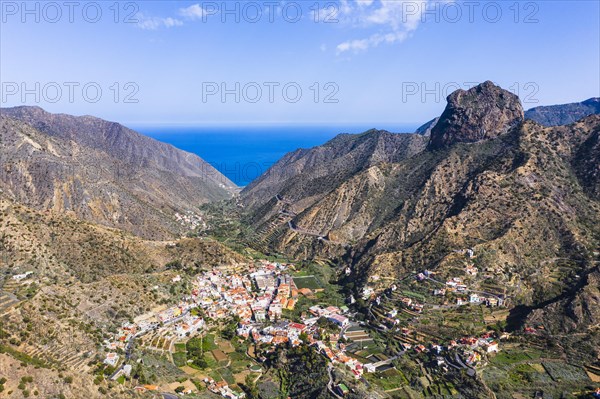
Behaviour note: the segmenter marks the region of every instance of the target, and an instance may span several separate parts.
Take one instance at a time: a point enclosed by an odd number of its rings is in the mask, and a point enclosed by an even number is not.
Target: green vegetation
[[[402,372],[394,368],[391,368],[382,372],[370,373],[365,374],[365,377],[369,382],[378,386],[384,390],[393,390],[401,387],[405,385],[408,385],[408,381]]]
[[[185,352],[177,352],[172,354],[174,364],[178,367],[186,366],[187,362],[187,356]]]
[[[267,356],[267,364],[274,372],[279,382],[279,393],[284,397],[327,397],[327,390],[326,386],[328,381],[327,363],[324,357],[318,353],[314,348],[304,345],[285,350],[279,346],[274,352],[264,354]]]
[[[0,343],[0,353],[5,353],[10,355],[17,360],[21,361],[23,363],[29,364],[35,366],[35,367],[50,368],[50,367],[47,363],[40,359],[35,357],[32,357],[22,352],[16,350],[9,346],[4,345]]]
[[[523,349],[515,349],[509,350],[502,351],[490,359],[490,363],[497,365],[509,365],[521,362],[533,360],[537,359],[541,356],[540,352]]]
[[[510,343],[506,350],[490,358],[490,363],[483,371],[483,377],[489,387],[496,392],[519,392],[526,396],[532,395],[537,390],[543,390],[545,394],[559,396],[563,392],[583,387],[590,384],[590,380],[585,372],[581,367],[568,364],[561,358],[547,361],[557,356],[551,350],[537,349],[520,345],[510,347]],[[499,394],[498,398],[505,398],[504,394]]]
[[[208,334],[205,336],[192,338],[187,342],[186,347],[187,355],[186,360],[192,360],[190,365],[195,368],[204,369],[210,367],[212,356],[207,356],[211,350],[217,349],[217,345],[215,343],[215,334]],[[182,358],[178,358],[179,363]]]
[[[567,364],[552,363],[548,362],[541,363],[545,370],[550,376],[553,380],[558,382],[563,381],[589,381],[589,378],[585,372],[581,367],[574,366]]]
[[[298,289],[307,288],[312,290],[321,289],[322,287],[314,276],[306,276],[304,277],[300,276],[296,276],[292,278]]]
[[[157,353],[150,351],[143,351],[140,353],[136,353],[136,359],[138,356],[143,358],[143,363],[137,363],[133,366],[132,375],[134,379],[137,379],[140,384],[154,384],[161,380],[173,380],[184,375],[182,371],[170,361],[170,359],[163,355],[158,355]]]
[[[245,379],[245,385],[244,383],[246,394],[247,392],[248,399],[258,399],[260,398],[258,388],[255,382],[255,378],[256,376],[252,374],[248,374]]]

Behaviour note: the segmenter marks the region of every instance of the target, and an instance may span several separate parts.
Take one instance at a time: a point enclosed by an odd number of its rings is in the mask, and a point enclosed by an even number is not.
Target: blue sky
[[[424,122],[440,114],[445,105],[445,95],[457,87],[465,87],[489,79],[519,94],[525,107],[578,101],[600,95],[600,10],[598,1],[513,1],[483,2],[350,0],[346,1],[237,1],[201,1],[77,2],[72,10],[61,1],[50,7],[41,2],[28,3],[3,1],[0,43],[0,70],[2,85],[2,106],[39,105],[53,112],[94,115],[121,122],[136,124],[335,124],[371,124],[382,129],[391,124]],[[222,99],[223,87],[231,91]],[[98,3],[102,14],[97,17]]]

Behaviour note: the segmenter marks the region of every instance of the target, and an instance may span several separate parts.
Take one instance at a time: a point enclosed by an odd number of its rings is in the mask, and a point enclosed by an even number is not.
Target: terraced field
[[[515,345],[508,345],[505,349],[491,359],[490,364],[484,370],[482,376],[491,388],[500,393],[498,398],[504,398],[502,392],[509,390],[527,396],[532,395],[539,390],[546,394],[559,396],[564,392],[576,393],[581,389],[591,389],[593,383],[585,369],[579,366],[566,363],[564,359],[556,354],[550,353],[546,350],[526,348],[522,348]]]
[[[38,346],[36,347],[28,345],[20,349],[29,356],[47,361],[48,363],[60,365],[62,367],[84,373],[89,371],[90,367],[88,364],[91,359],[87,357],[88,353],[80,350],[77,348],[67,344],[62,344],[60,345],[50,345]]]
[[[0,316],[5,314],[8,312],[16,305],[20,302],[14,293],[17,291],[20,285],[18,282],[12,279],[9,279],[4,281],[0,290]]]

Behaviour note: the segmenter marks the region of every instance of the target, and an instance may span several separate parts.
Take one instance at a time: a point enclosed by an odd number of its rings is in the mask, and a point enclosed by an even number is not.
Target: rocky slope
[[[548,106],[542,106],[533,108],[525,112],[525,118],[535,121],[545,126],[555,126],[571,124],[587,116],[595,114],[600,114],[600,98],[591,98],[583,102]]]
[[[197,238],[187,238],[174,241],[150,241],[120,230],[98,225],[58,212],[39,211],[29,208],[0,195],[0,248],[2,255],[0,264],[7,273],[7,279],[13,274],[32,271],[40,278],[47,282],[52,282],[69,280],[90,283],[115,274],[152,272],[162,270],[167,262],[180,259],[186,267],[193,265],[191,258],[202,264],[227,264],[243,262],[244,258],[216,242]]]
[[[427,138],[414,134],[396,134],[374,129],[361,134],[341,134],[322,146],[309,149],[299,149],[286,155],[261,176],[241,192],[241,201],[251,212],[254,225],[264,224],[277,214],[279,201],[274,197],[277,196],[288,204],[291,211],[299,213],[317,203],[338,186],[362,171],[374,165],[397,162],[423,150],[427,142]]]
[[[363,284],[373,275],[400,277],[412,270],[435,269],[442,275],[464,275],[465,260],[455,253],[470,247],[476,252],[473,262],[481,273],[471,282],[489,291],[509,296],[514,304],[539,305],[556,301],[579,284],[583,275],[593,266],[594,253],[600,241],[600,204],[597,192],[597,146],[600,116],[594,115],[568,126],[546,128],[532,121],[523,121],[523,112],[517,97],[487,82],[475,88],[450,94],[448,106],[433,129],[428,147],[404,153],[404,157],[379,162],[363,163],[361,169],[340,180],[328,179],[329,186],[316,197],[307,197],[275,178],[267,186],[272,197],[281,186],[296,213],[289,216],[292,229],[284,224],[268,238],[272,249],[301,257],[337,255],[352,269],[352,280]],[[261,224],[286,203],[264,200],[262,208],[251,207],[258,202],[254,197],[249,211]],[[308,173],[279,164],[275,177],[291,173],[295,179],[313,187],[314,181]],[[259,181],[252,187],[252,193],[262,193],[265,182]],[[327,149],[318,147],[308,152],[318,153]],[[598,323],[596,316],[591,316],[588,323]],[[325,161],[320,168],[327,170],[329,163]],[[344,153],[337,153],[336,158],[344,158]]]
[[[182,226],[175,221],[175,212],[193,211],[196,206],[209,201],[230,198],[236,190],[235,185],[199,157],[141,135],[119,124],[88,116],[82,117],[48,113],[37,107],[2,108],[0,121],[1,159],[0,188],[15,200],[32,207],[63,212],[72,212],[80,218],[129,231],[148,238],[166,238],[183,232]]]
[[[95,378],[91,368],[106,355],[103,341],[112,337],[116,327],[161,305],[177,303],[187,288],[182,288],[199,269],[209,266],[234,266],[247,263],[247,259],[214,241],[197,238],[187,238],[174,241],[148,241],[123,231],[94,224],[59,212],[33,210],[0,194],[0,345],[0,352],[13,354],[12,358],[1,353],[2,366],[15,363],[14,357],[30,356],[24,364],[8,373],[6,367],[0,367],[3,376],[9,377],[8,387],[18,385],[18,377],[26,372],[35,378],[33,389],[39,390],[41,397],[55,398],[61,392],[72,398],[109,397],[93,394],[99,390],[91,381]],[[71,384],[57,383],[52,369],[57,369],[63,376],[76,376]],[[123,393],[122,387],[111,390],[110,397],[131,397],[131,393]],[[10,276],[32,271],[31,277],[19,282],[14,281]],[[171,280],[179,273],[184,279],[176,285]]]
[[[430,137],[431,133],[431,131],[435,126],[436,125],[440,118],[436,117],[418,128],[414,133],[419,134],[425,136]]]

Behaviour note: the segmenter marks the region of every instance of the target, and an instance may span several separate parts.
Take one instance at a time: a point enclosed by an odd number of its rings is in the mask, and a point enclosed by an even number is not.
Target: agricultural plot
[[[533,364],[523,363],[519,364],[512,368],[508,374],[510,381],[516,384],[525,386],[528,384],[542,384],[546,383],[551,382],[551,380],[547,373],[543,369],[539,371],[539,368],[533,366],[538,366],[538,364]]]
[[[390,368],[382,372],[377,372],[370,374],[365,375],[367,380],[371,383],[378,386],[385,391],[392,391],[400,388],[403,386],[408,385],[408,381],[402,372],[394,368]]]
[[[298,289],[307,288],[313,290],[321,289],[322,287],[316,277],[312,276],[305,276],[303,277],[293,277],[293,280],[296,285]]]
[[[429,386],[422,392],[425,397],[432,397],[436,398],[440,397],[449,397],[454,396],[459,394],[455,387],[451,383],[447,382],[438,382],[440,383],[435,383]]]
[[[186,365],[187,363],[187,356],[185,352],[177,352],[172,354],[174,364],[178,367],[182,367]]]
[[[218,364],[223,366],[227,364],[229,360],[228,356],[222,351],[218,349],[216,349],[211,351],[211,353],[215,359],[218,363]]]
[[[205,336],[192,338],[185,345],[185,353],[178,350],[184,348],[180,342],[175,344],[175,353],[173,353],[173,360],[176,365],[183,365],[182,370],[196,378],[208,376],[216,381],[224,380],[234,389],[242,390],[235,384],[244,384],[246,376],[252,374],[251,366],[255,366],[260,370],[259,364],[247,355],[245,346],[240,346],[237,342],[233,342],[223,339],[214,333],[210,333]],[[202,348],[203,353],[204,367],[199,367],[198,365],[186,363],[188,351],[197,352]]]
[[[529,351],[521,349],[514,349],[510,350],[506,350],[502,351],[496,355],[490,360],[491,364],[499,366],[504,366],[511,365],[517,363],[532,361],[540,358],[541,353],[534,351]]]
[[[415,291],[404,290],[400,293],[406,297],[411,298],[417,300],[422,303],[426,303],[426,295],[422,293],[415,292]]]
[[[217,369],[213,369],[208,372],[209,376],[216,381],[220,381],[224,380],[225,381],[231,386],[235,388],[236,382],[236,380],[230,368],[219,368]]]
[[[586,372],[580,367],[569,365],[570,364],[544,362],[542,365],[546,371],[554,381],[558,382],[565,381],[576,381],[589,382],[590,380]]]
[[[135,355],[139,357],[143,358],[143,364],[144,372],[149,376],[154,374],[160,379],[173,379],[182,376],[184,373],[177,367],[171,363],[171,362],[166,356],[157,354],[146,350],[143,350]]]
[[[507,398],[502,392],[518,392],[526,397],[533,394],[539,390],[543,390],[545,394],[552,396],[560,396],[562,392],[580,388],[592,382],[583,368],[567,364],[561,359],[556,357],[556,353],[539,349],[523,348],[519,346],[512,346],[492,357],[488,366],[483,372],[483,377],[490,388],[499,392],[498,399]]]

